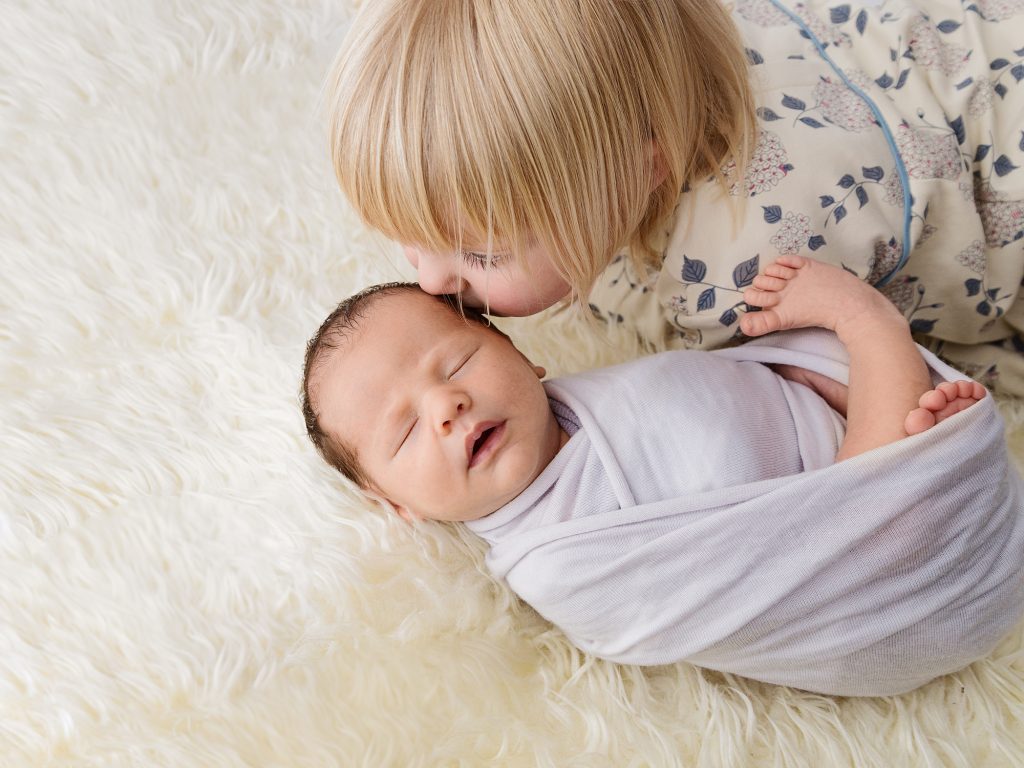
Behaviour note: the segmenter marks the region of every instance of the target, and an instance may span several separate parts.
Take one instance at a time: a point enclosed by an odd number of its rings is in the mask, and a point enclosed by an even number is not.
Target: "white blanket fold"
[[[1001,420],[990,397],[924,433],[836,464],[784,476],[702,490],[667,499],[609,508],[533,526],[496,514],[470,526],[491,543],[487,567],[585,651],[617,662],[650,665],[684,661],[769,682],[837,695],[885,695],[907,691],[984,656],[1019,618],[1024,604],[1024,525],[1020,479],[1008,459]],[[846,381],[846,354],[831,333],[801,330],[711,354],[733,361],[788,362]],[[595,418],[575,387],[560,388],[557,379],[548,390],[574,410],[588,436],[599,442],[644,441],[644,426],[633,419]],[[629,466],[608,466],[617,460],[611,451],[597,451],[608,476],[629,478]],[[922,349],[936,380],[963,377]],[[702,408],[685,413],[686,430],[715,430],[716,422],[700,423]],[[779,455],[796,452],[793,433],[779,436]]]

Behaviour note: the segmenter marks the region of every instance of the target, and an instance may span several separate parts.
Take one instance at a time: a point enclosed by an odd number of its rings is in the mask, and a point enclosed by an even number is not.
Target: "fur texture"
[[[396,252],[366,231],[346,209],[331,173],[318,91],[354,6],[348,1],[96,0],[64,4],[6,0],[0,18],[0,763],[6,766],[642,766],[1024,766],[1024,647],[1019,627],[986,662],[892,699],[832,699],[703,672],[682,664],[645,670],[588,660],[481,570],[481,546],[452,528],[408,526],[367,505],[319,461],[303,434],[297,392],[304,343],[336,301],[370,282],[408,277]],[[563,313],[504,324],[530,355],[554,374],[625,360],[641,350]],[[1016,456],[1024,456],[1024,428],[1009,433]],[[1012,425],[1024,424],[1014,405],[1003,404]]]

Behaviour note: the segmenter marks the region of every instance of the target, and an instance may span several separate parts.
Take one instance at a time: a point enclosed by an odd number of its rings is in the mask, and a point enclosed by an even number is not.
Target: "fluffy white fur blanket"
[[[304,342],[335,301],[365,284],[399,275],[396,256],[359,226],[337,193],[327,158],[318,89],[354,4],[321,0],[83,0],[71,4],[5,0],[0,12],[0,764],[6,766],[755,766],[1024,766],[1024,654],[1020,627],[986,660],[904,697],[862,700],[829,699],[675,665],[643,670],[588,659],[481,570],[481,549],[440,526],[410,529],[367,506],[318,461],[303,434],[296,394]],[[607,342],[566,315],[508,324],[529,354],[558,374],[619,361],[639,353],[626,339]],[[1021,415],[1006,404],[1016,455],[1024,455]]]

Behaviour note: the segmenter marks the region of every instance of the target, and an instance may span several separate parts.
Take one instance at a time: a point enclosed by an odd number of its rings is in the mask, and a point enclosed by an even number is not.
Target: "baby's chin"
[[[458,518],[462,522],[470,522],[482,519],[496,512],[515,500],[532,483],[536,476],[528,481],[516,492],[503,497],[499,499],[491,500],[480,506],[478,511],[474,510]]]
[[[530,472],[525,475],[521,482],[516,483],[517,490],[480,506],[483,511],[459,518],[463,523],[481,519],[499,510],[514,500],[533,484],[533,483],[554,459],[570,437],[559,427],[557,431],[557,439],[543,455]]]

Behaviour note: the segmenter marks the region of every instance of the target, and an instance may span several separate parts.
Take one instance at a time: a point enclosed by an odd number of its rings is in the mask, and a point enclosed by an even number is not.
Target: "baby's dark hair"
[[[311,382],[332,351],[341,347],[356,331],[362,318],[375,302],[390,295],[409,292],[418,293],[436,300],[459,317],[474,321],[498,333],[483,314],[472,308],[463,306],[456,296],[446,295],[433,296],[422,291],[418,284],[410,282],[392,282],[370,286],[342,301],[328,316],[307,344],[305,353],[301,403],[307,434],[322,458],[360,488],[369,488],[369,480],[359,463],[356,448],[324,430],[320,423],[311,392]]]

